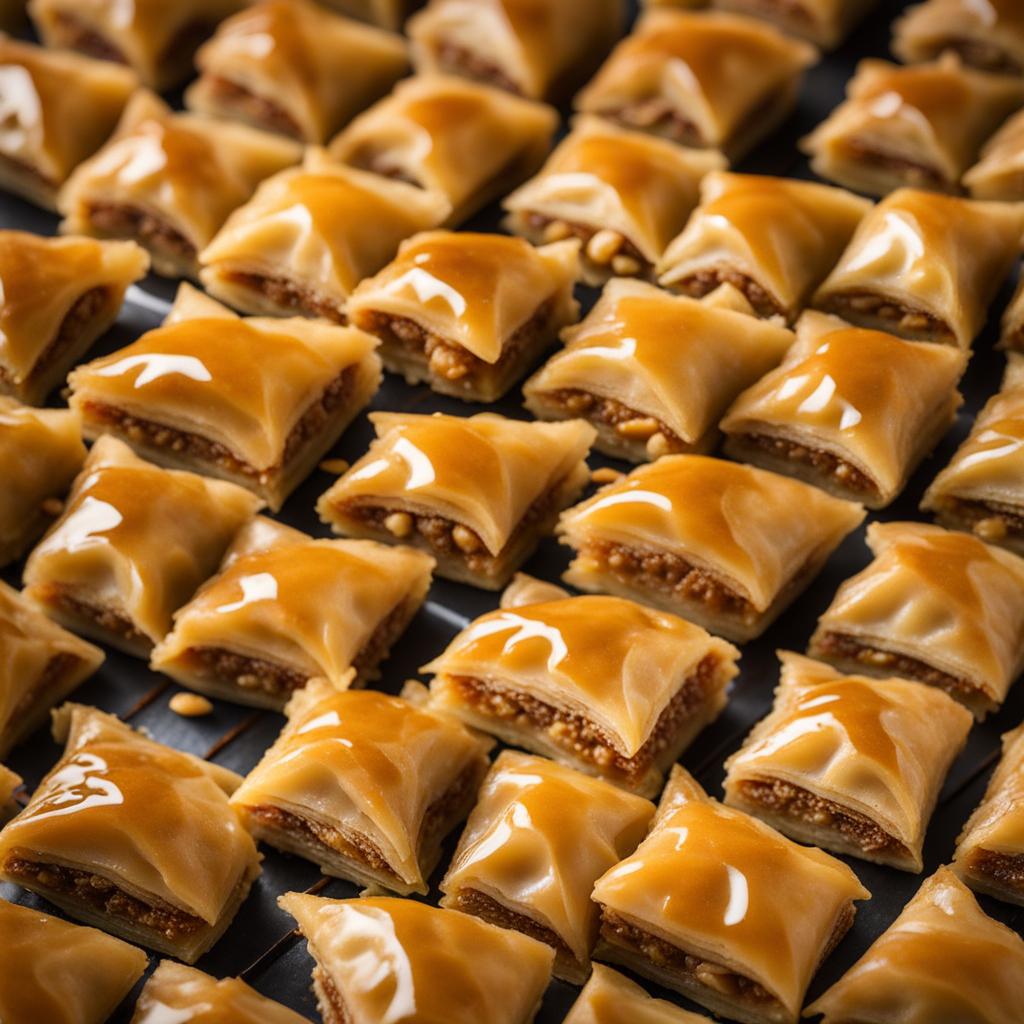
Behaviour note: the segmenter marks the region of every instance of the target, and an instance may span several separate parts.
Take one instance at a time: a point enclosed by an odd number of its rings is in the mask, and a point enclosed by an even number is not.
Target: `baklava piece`
[[[325,5],[349,17],[387,29],[395,31],[401,28],[407,17],[422,4],[423,0],[324,0]]]
[[[1012,1024],[1019,1019],[1024,993],[1024,942],[1017,933],[986,915],[968,890],[948,868],[942,867],[924,883],[893,924],[868,948],[867,952],[825,994],[807,1008],[808,1015],[823,1014],[822,1024],[894,1024],[947,1021],[959,1024]]]
[[[790,34],[806,39],[822,49],[829,50],[837,48],[867,12],[876,5],[877,0],[712,0],[712,5],[716,8],[764,19]]]
[[[1024,110],[1007,119],[1003,125],[986,143],[981,151],[979,161],[963,176],[963,184],[974,199],[1016,202],[1024,200]]]
[[[747,314],[718,306],[716,301],[673,296],[645,282],[613,278],[583,322],[562,332],[567,346],[548,361],[523,387],[527,408],[542,420],[582,417],[596,427],[596,449],[610,455],[639,463],[669,453],[709,451],[718,439],[717,421],[739,392],[776,366],[793,341],[791,332],[776,324],[754,320]],[[733,298],[743,303],[742,296],[734,292]]]
[[[557,112],[545,104],[511,95],[505,91],[454,76],[418,74],[399,83],[392,93],[355,119],[329,146],[330,157],[344,164],[391,179],[407,182],[446,200],[451,207],[446,225],[455,226],[495,198],[510,191],[538,169],[547,153],[558,122]]]
[[[709,1018],[686,1011],[664,1000],[651,997],[641,987],[618,972],[600,964],[594,964],[591,976],[564,1020],[564,1024],[709,1024]]]
[[[742,292],[759,318],[781,317],[792,323],[840,257],[871,202],[838,188],[800,180],[712,171],[701,182],[700,204],[680,234],[669,244],[657,268],[660,285],[698,299],[728,282]]]
[[[1024,276],[1019,281],[1011,299],[1004,311],[1000,325],[1000,336],[999,347],[1013,352],[1024,353]],[[1009,362],[1002,384],[1004,390],[1015,387],[1018,381],[1024,385],[1024,370],[1010,370],[1016,356],[1008,355]]]
[[[367,690],[337,691],[324,680],[314,679],[290,699],[284,731],[231,799],[253,836],[280,850],[310,859],[326,874],[403,895],[428,893],[428,879],[440,860],[442,841],[468,815],[488,766],[487,754],[492,744],[447,715],[431,711],[405,699]]]
[[[756,637],[804,590],[839,543],[862,522],[865,512],[859,504],[833,497],[805,483],[756,468],[701,455],[667,455],[636,469],[562,515],[558,530],[563,542],[575,550],[575,557],[562,579],[584,591],[614,593],[673,612],[733,641],[745,642]]]
[[[16,791],[21,787],[23,779],[0,763],[0,827],[4,824],[18,812],[20,806],[15,798]]]
[[[339,323],[347,323],[346,302],[358,283],[382,269],[395,255],[401,241],[418,232],[439,225],[451,210],[446,200],[401,181],[394,181],[333,163],[322,150],[309,149],[302,167],[283,171],[263,183],[251,200],[234,212],[200,256],[202,281],[210,293],[237,309],[254,314],[319,318]]]
[[[340,534],[415,546],[436,557],[439,576],[491,590],[500,590],[555,524],[560,511],[577,499],[590,478],[585,458],[595,434],[581,419],[557,424],[516,421],[489,413],[468,417],[390,413],[374,413],[369,416],[378,436],[369,449],[320,499],[316,508],[322,520]]]
[[[322,145],[358,113],[387,93],[408,68],[405,44],[399,37],[333,14],[309,0],[262,0],[224,22],[212,39],[201,47],[195,60],[201,76],[185,93],[186,106],[198,113],[237,120],[309,143]]]
[[[883,195],[903,185],[951,193],[959,192],[961,177],[976,159],[982,143],[1024,100],[1024,80],[965,69],[956,56],[947,55],[932,63],[906,67],[875,59],[862,60],[847,87],[847,98],[801,144],[817,175],[870,195]]]
[[[715,719],[725,706],[727,685],[736,674],[737,649],[680,618],[616,597],[580,596],[500,609],[482,616],[457,635],[446,650],[422,670],[432,673],[431,705],[460,717],[469,725],[493,734],[508,743],[552,758],[646,796],[656,793],[668,768],[706,725]]]
[[[71,634],[52,621],[19,592],[0,580],[0,650],[4,651],[0,665],[0,757],[4,757],[10,750],[44,723],[51,708],[65,698],[103,663],[104,655],[101,650]]]
[[[152,647],[171,630],[173,612],[186,603],[201,583],[212,576],[236,533],[255,513],[261,504],[251,493],[230,483],[204,478],[192,473],[162,469],[136,456],[123,442],[106,435],[93,445],[60,518],[30,555],[24,571],[26,594],[66,627],[140,657],[149,658]]]
[[[902,490],[912,472],[951,426],[962,399],[956,387],[966,362],[963,352],[949,346],[922,342],[912,344],[885,332],[853,327],[834,317],[809,310],[797,324],[797,341],[777,368],[738,397],[721,424],[727,436],[725,451],[732,457],[809,482],[837,496],[877,509],[888,505]]]
[[[447,1024],[529,1024],[533,1021],[550,978],[553,953],[547,945],[512,930],[498,927],[468,915],[407,899],[382,897],[335,900],[290,891],[278,900],[280,907],[295,918],[316,963],[312,982],[324,1024],[370,1021],[443,1021]]]
[[[987,203],[911,189],[900,189],[882,200],[864,217],[842,257],[813,298],[812,305],[858,326],[885,331],[904,338],[969,347],[986,320],[989,305],[1017,259],[1024,222],[1024,204]]]
[[[924,524],[904,522],[874,523],[869,526],[866,540],[875,558],[865,569],[842,584],[811,639],[808,653],[847,671],[883,677],[894,675],[937,686],[967,706],[979,720],[999,707],[1024,664],[1024,558],[986,544],[975,537]]]
[[[311,471],[376,392],[382,375],[374,337],[353,328],[305,319],[239,318],[225,309],[213,317],[209,298],[197,299],[189,285],[180,289],[173,322],[150,331],[124,348],[79,367],[69,375],[71,408],[81,413],[85,436],[117,435],[146,457],[170,468],[192,470],[228,480],[254,492],[275,511]]]
[[[716,1014],[747,1024],[796,1024],[808,984],[817,968],[850,928],[855,914],[854,901],[870,897],[849,867],[821,850],[799,846],[759,820],[710,799],[686,771],[677,765],[662,799],[654,827],[636,852],[608,871],[596,884],[592,895],[600,910],[600,936],[594,957],[621,964],[696,1001]]]
[[[360,683],[379,676],[378,667],[425,600],[434,560],[412,548],[387,546],[370,541],[318,540],[273,520],[257,517],[238,534],[219,570],[174,617],[174,629],[154,650],[150,667],[201,693],[244,704],[281,710],[292,694],[318,675],[339,689],[348,686],[353,676]]]
[[[0,133],[0,187],[48,210],[56,210],[57,193],[76,166],[97,151],[109,137],[138,83],[135,75],[126,69],[75,54],[51,50],[0,35],[0,78],[4,130]]]
[[[142,950],[94,929],[73,924],[37,910],[0,900],[0,1008],[0,1019],[7,1024],[31,1024],[44,1021],[48,1024],[104,1024],[140,978],[148,965],[148,958]]]
[[[738,160],[778,126],[792,111],[805,69],[816,61],[817,53],[810,45],[787,37],[770,26],[747,18],[728,14],[651,9],[643,15],[633,33],[620,42],[590,84],[576,97],[575,108],[689,147],[719,149],[731,160]]]
[[[723,166],[724,160],[717,152],[688,150],[640,132],[629,131],[585,114],[576,120],[573,130],[554,151],[538,174],[503,201],[508,214],[504,226],[536,244],[573,237],[582,240],[581,278],[589,284],[600,284],[612,275],[653,277],[655,266],[673,237],[682,229],[697,202],[699,184],[705,173]]]
[[[169,277],[197,277],[199,253],[211,240],[232,211],[248,200],[260,181],[301,159],[301,147],[295,142],[250,127],[194,114],[175,113],[154,94],[141,89],[131,99],[113,136],[99,152],[78,166],[60,193],[58,206],[64,218],[61,226],[64,233],[135,240],[150,252],[155,272]]]
[[[575,984],[584,984],[590,972],[590,954],[597,936],[597,909],[589,898],[595,881],[606,871],[637,848],[656,809],[649,801],[541,757],[505,750],[493,764],[441,886],[443,905],[538,939],[555,949],[554,975]]]

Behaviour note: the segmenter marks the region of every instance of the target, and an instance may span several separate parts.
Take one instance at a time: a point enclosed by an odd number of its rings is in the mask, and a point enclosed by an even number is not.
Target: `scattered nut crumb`
[[[456,524],[452,531],[452,539],[462,552],[468,554],[472,554],[479,550],[482,546],[479,538],[473,531],[461,524]]]
[[[998,542],[1005,539],[1007,535],[1006,523],[1001,517],[995,516],[982,519],[974,524],[973,531],[980,538],[986,541]]]
[[[631,276],[639,274],[642,268],[641,264],[635,257],[619,254],[614,256],[610,263],[615,274],[622,276]]]
[[[387,516],[384,520],[384,526],[391,534],[400,539],[407,537],[412,533],[414,523],[411,514],[404,512],[396,512]]]
[[[338,475],[344,474],[350,467],[350,463],[344,459],[336,458],[323,460],[319,464],[319,469],[327,473]]]
[[[586,254],[590,260],[596,264],[605,265],[611,262],[623,245],[624,239],[619,233],[607,228],[597,231],[586,244]]]
[[[570,226],[564,220],[553,220],[547,224],[543,230],[542,238],[545,243],[551,243],[564,240],[570,237],[572,233]]]
[[[592,483],[599,485],[609,484],[617,482],[623,478],[625,474],[610,467],[600,467],[592,471],[591,476]]]
[[[652,417],[640,417],[618,423],[615,429],[622,436],[629,439],[635,439],[646,440],[659,431],[659,422]]]
[[[175,713],[183,717],[199,717],[209,714],[213,709],[213,704],[204,696],[189,692],[181,692],[174,695],[169,702],[170,709]]]

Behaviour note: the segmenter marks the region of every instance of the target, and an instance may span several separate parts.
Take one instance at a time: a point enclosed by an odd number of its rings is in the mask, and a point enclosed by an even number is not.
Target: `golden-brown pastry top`
[[[1024,111],[1020,111],[1007,119],[1002,126],[988,141],[982,149],[978,161],[963,177],[963,184],[973,198],[983,200],[1020,201],[1024,198],[1024,186],[1021,181],[1024,168]]]
[[[5,815],[3,808],[11,804],[13,795],[22,784],[23,780],[15,773],[0,763],[0,815]],[[0,818],[0,823],[7,818]]]
[[[616,971],[596,962],[590,978],[566,1017],[564,1024],[707,1024],[709,1018],[682,1009],[664,1000],[651,997],[643,988]]]
[[[988,70],[1018,73],[1024,72],[1024,8],[1015,0],[928,0],[910,7],[893,25],[893,51],[900,60],[911,62],[932,59],[948,48],[960,53],[965,61]]]

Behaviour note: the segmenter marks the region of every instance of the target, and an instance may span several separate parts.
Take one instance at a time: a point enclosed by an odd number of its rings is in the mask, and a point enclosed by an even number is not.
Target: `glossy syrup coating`
[[[638,985],[619,973],[599,963],[594,963],[591,976],[565,1019],[564,1024],[706,1024],[709,1018],[683,1010],[664,1000],[652,998]]]
[[[983,200],[1018,201],[1024,199],[1024,188],[1022,172],[1024,168],[1024,112],[1018,112],[1006,120],[1000,129],[991,136],[982,149],[978,160],[963,177],[963,183],[973,198]]]
[[[893,25],[893,51],[900,60],[908,63],[933,59],[945,50],[953,48],[969,63],[986,70],[1014,73],[1024,72],[1024,11],[1016,0],[927,0],[908,9]]]

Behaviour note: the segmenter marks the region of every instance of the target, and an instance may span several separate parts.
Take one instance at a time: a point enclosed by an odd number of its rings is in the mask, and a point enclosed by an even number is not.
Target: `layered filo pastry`
[[[973,896],[948,868],[942,867],[925,882],[889,928],[871,945],[865,953],[827,992],[808,1007],[808,1015],[823,1014],[822,1024],[894,1024],[947,1021],[965,1024],[1013,1024],[1020,1019],[1021,1002],[1024,997],[1024,942],[1016,932],[985,914]]]
[[[562,515],[558,529],[562,542],[574,549],[575,556],[563,578],[583,591],[613,593],[671,611],[731,640],[743,643],[761,634],[782,611],[807,586],[839,543],[862,522],[865,512],[861,505],[831,496],[810,485],[762,469],[698,455],[666,455],[602,489]]]
[[[163,469],[136,456],[126,444],[111,436],[103,436],[93,445],[59,519],[29,556],[24,573],[27,595],[57,620],[71,629],[147,659],[153,646],[171,630],[173,612],[187,602],[198,586],[213,574],[238,530],[254,515],[261,503],[249,492],[233,484],[184,472]]]
[[[599,878],[592,893],[602,916],[596,958],[621,964],[704,1005],[713,1012],[745,1024],[796,1024],[811,976],[852,925],[856,901],[870,897],[849,867],[823,851],[798,845],[759,820],[710,799],[687,772],[677,765],[662,798],[655,824],[639,849]]]
[[[964,533],[949,532],[937,526],[905,522],[873,523],[869,526],[866,539],[875,559],[863,570],[843,583],[819,622],[807,652],[843,670],[877,676],[896,675],[939,687],[967,706],[979,720],[999,707],[1024,664],[1024,559]]]
[[[962,399],[956,386],[965,365],[964,353],[950,346],[922,342],[911,344],[885,332],[853,327],[834,317],[808,310],[797,323],[797,339],[780,366],[741,394],[722,421],[727,455],[803,480],[836,495],[877,509],[890,503],[904,487],[909,476],[951,426]]]
[[[566,345],[526,382],[523,389],[526,407],[541,419],[554,420],[583,417],[597,430],[596,449],[610,455],[639,463],[668,453],[709,451],[718,438],[717,421],[737,394],[775,366],[793,342],[793,334],[778,324],[752,319],[745,299],[729,285],[702,301],[669,294],[645,282],[617,278],[610,281],[586,319],[562,333]]]
[[[537,170],[547,153],[558,122],[558,114],[552,107],[455,76],[418,74],[399,83],[391,94],[354,119],[329,146],[331,158],[362,170],[409,183],[445,199],[450,205],[447,225],[460,223],[487,203],[512,189]]]
[[[287,723],[280,736],[232,797],[233,805],[255,837],[280,850],[302,856],[316,863],[325,874],[405,895],[427,893],[429,876],[440,861],[442,840],[468,815],[488,766],[487,753],[493,744],[450,716],[420,707],[413,701],[369,690],[338,691],[323,679],[315,679],[293,696],[286,709]]]
[[[692,151],[640,132],[627,130],[584,114],[575,120],[573,130],[556,148],[538,174],[504,200],[507,228],[537,244],[576,236],[582,243],[581,277],[588,283],[597,285],[612,275],[650,277],[670,241],[684,226],[697,201],[699,184],[705,173],[723,166],[725,160],[716,152]]]
[[[998,131],[985,143],[978,160],[963,176],[963,185],[974,199],[1016,202],[1024,200],[1024,110],[1009,117]]]
[[[189,113],[175,113],[154,94],[140,89],[130,100],[113,136],[95,155],[78,166],[61,191],[58,201],[63,233],[135,240],[150,252],[155,272],[172,277],[195,277],[198,273],[198,253],[210,242],[229,214],[248,199],[260,181],[301,159],[301,147],[294,141],[244,125]]]
[[[741,291],[759,318],[782,317],[793,322],[847,246],[859,222],[871,206],[869,201],[838,188],[811,182],[766,176],[713,171],[701,181],[700,203],[681,233],[668,246],[657,267],[659,283],[664,287],[699,299],[727,282]]]
[[[44,49],[0,34],[0,78],[3,82],[3,130],[0,134],[0,187],[45,208],[55,210],[58,191],[75,167],[98,150],[114,129],[138,81],[132,71],[76,54]]]
[[[430,583],[433,561],[429,555],[408,547],[385,546],[372,541],[316,539],[273,520],[258,516],[241,530],[222,561],[219,573],[201,587],[193,599],[174,614],[174,629],[153,651],[151,667],[202,693],[244,704],[281,710],[292,694],[318,675],[338,689],[379,676],[378,667],[424,601]]]
[[[0,878],[38,893],[71,916],[140,945],[192,964],[216,942],[233,918],[261,869],[255,844],[227,800],[242,779],[233,772],[147,738],[113,716],[87,706],[66,704],[54,714],[54,738],[66,744],[63,756],[41,782],[25,809],[0,832]]]
[[[15,793],[21,787],[23,779],[0,763],[0,827],[18,812],[20,806],[15,797]]]
[[[711,0],[715,8],[765,19],[790,34],[806,39],[822,49],[830,50],[840,45],[857,23],[876,4],[877,0]]]
[[[558,336],[559,330],[575,320],[579,307],[572,295],[578,260],[578,243],[566,241],[536,248],[521,239],[496,234],[439,231],[420,234],[403,243],[396,258],[377,274],[361,283],[346,305],[349,322],[381,339],[380,355],[386,369],[402,374],[409,383],[426,382],[435,391],[472,401],[491,402],[503,396]]]
[[[144,250],[130,242],[101,242],[87,238],[51,238],[13,230],[0,231],[0,394],[9,394],[29,404],[41,404],[49,393],[63,382],[68,371],[113,323],[121,308],[127,288],[145,275],[150,262]]]
[[[985,322],[989,305],[1019,255],[1024,224],[1024,206],[992,202],[981,202],[912,189],[900,189],[886,197],[864,216],[843,256],[813,297],[814,307],[839,316],[856,325],[886,331],[904,338],[969,347]]]
[[[578,111],[599,115],[627,127],[646,131],[689,147],[717,149],[737,161],[779,125],[793,108],[804,70],[816,60],[816,50],[807,44],[787,37],[767,24],[728,14],[651,9],[642,16],[632,34],[620,42],[594,78],[574,100]]]
[[[657,792],[664,773],[706,724],[714,720],[725,706],[727,685],[737,673],[738,650],[678,617],[619,598],[594,595],[549,600],[500,609],[480,617],[458,634],[445,651],[422,670],[432,673],[431,706],[455,714],[471,726],[496,735],[505,742],[556,759],[584,773],[607,779],[647,797]]]
[[[842,854],[918,873],[923,867],[922,849],[929,819],[950,765],[961,750],[974,720],[970,712],[939,689],[897,678],[880,679],[842,675],[830,666],[793,653],[780,652],[781,674],[772,712],[755,726],[740,749],[726,763],[725,802],[760,818],[791,838]]]
[[[643,988],[616,971],[601,964],[594,964],[591,975],[565,1019],[563,1024],[708,1024],[709,1018],[682,1009],[664,1000],[651,997]]]
[[[645,835],[655,809],[648,800],[541,757],[506,750],[499,756],[481,788],[480,795],[441,885],[442,905],[521,932],[550,945],[555,951],[554,975],[576,984],[584,984],[590,972],[590,954],[597,934],[597,908],[589,899],[594,882],[619,860],[633,852]]]
[[[517,421],[486,413],[468,417],[375,412],[369,416],[377,435],[367,452],[319,499],[317,510],[322,520],[343,535],[416,546],[437,558],[437,575],[491,590],[500,590],[556,523],[559,512],[578,498],[590,477],[584,460],[595,435],[592,427],[580,420],[554,424]]]

